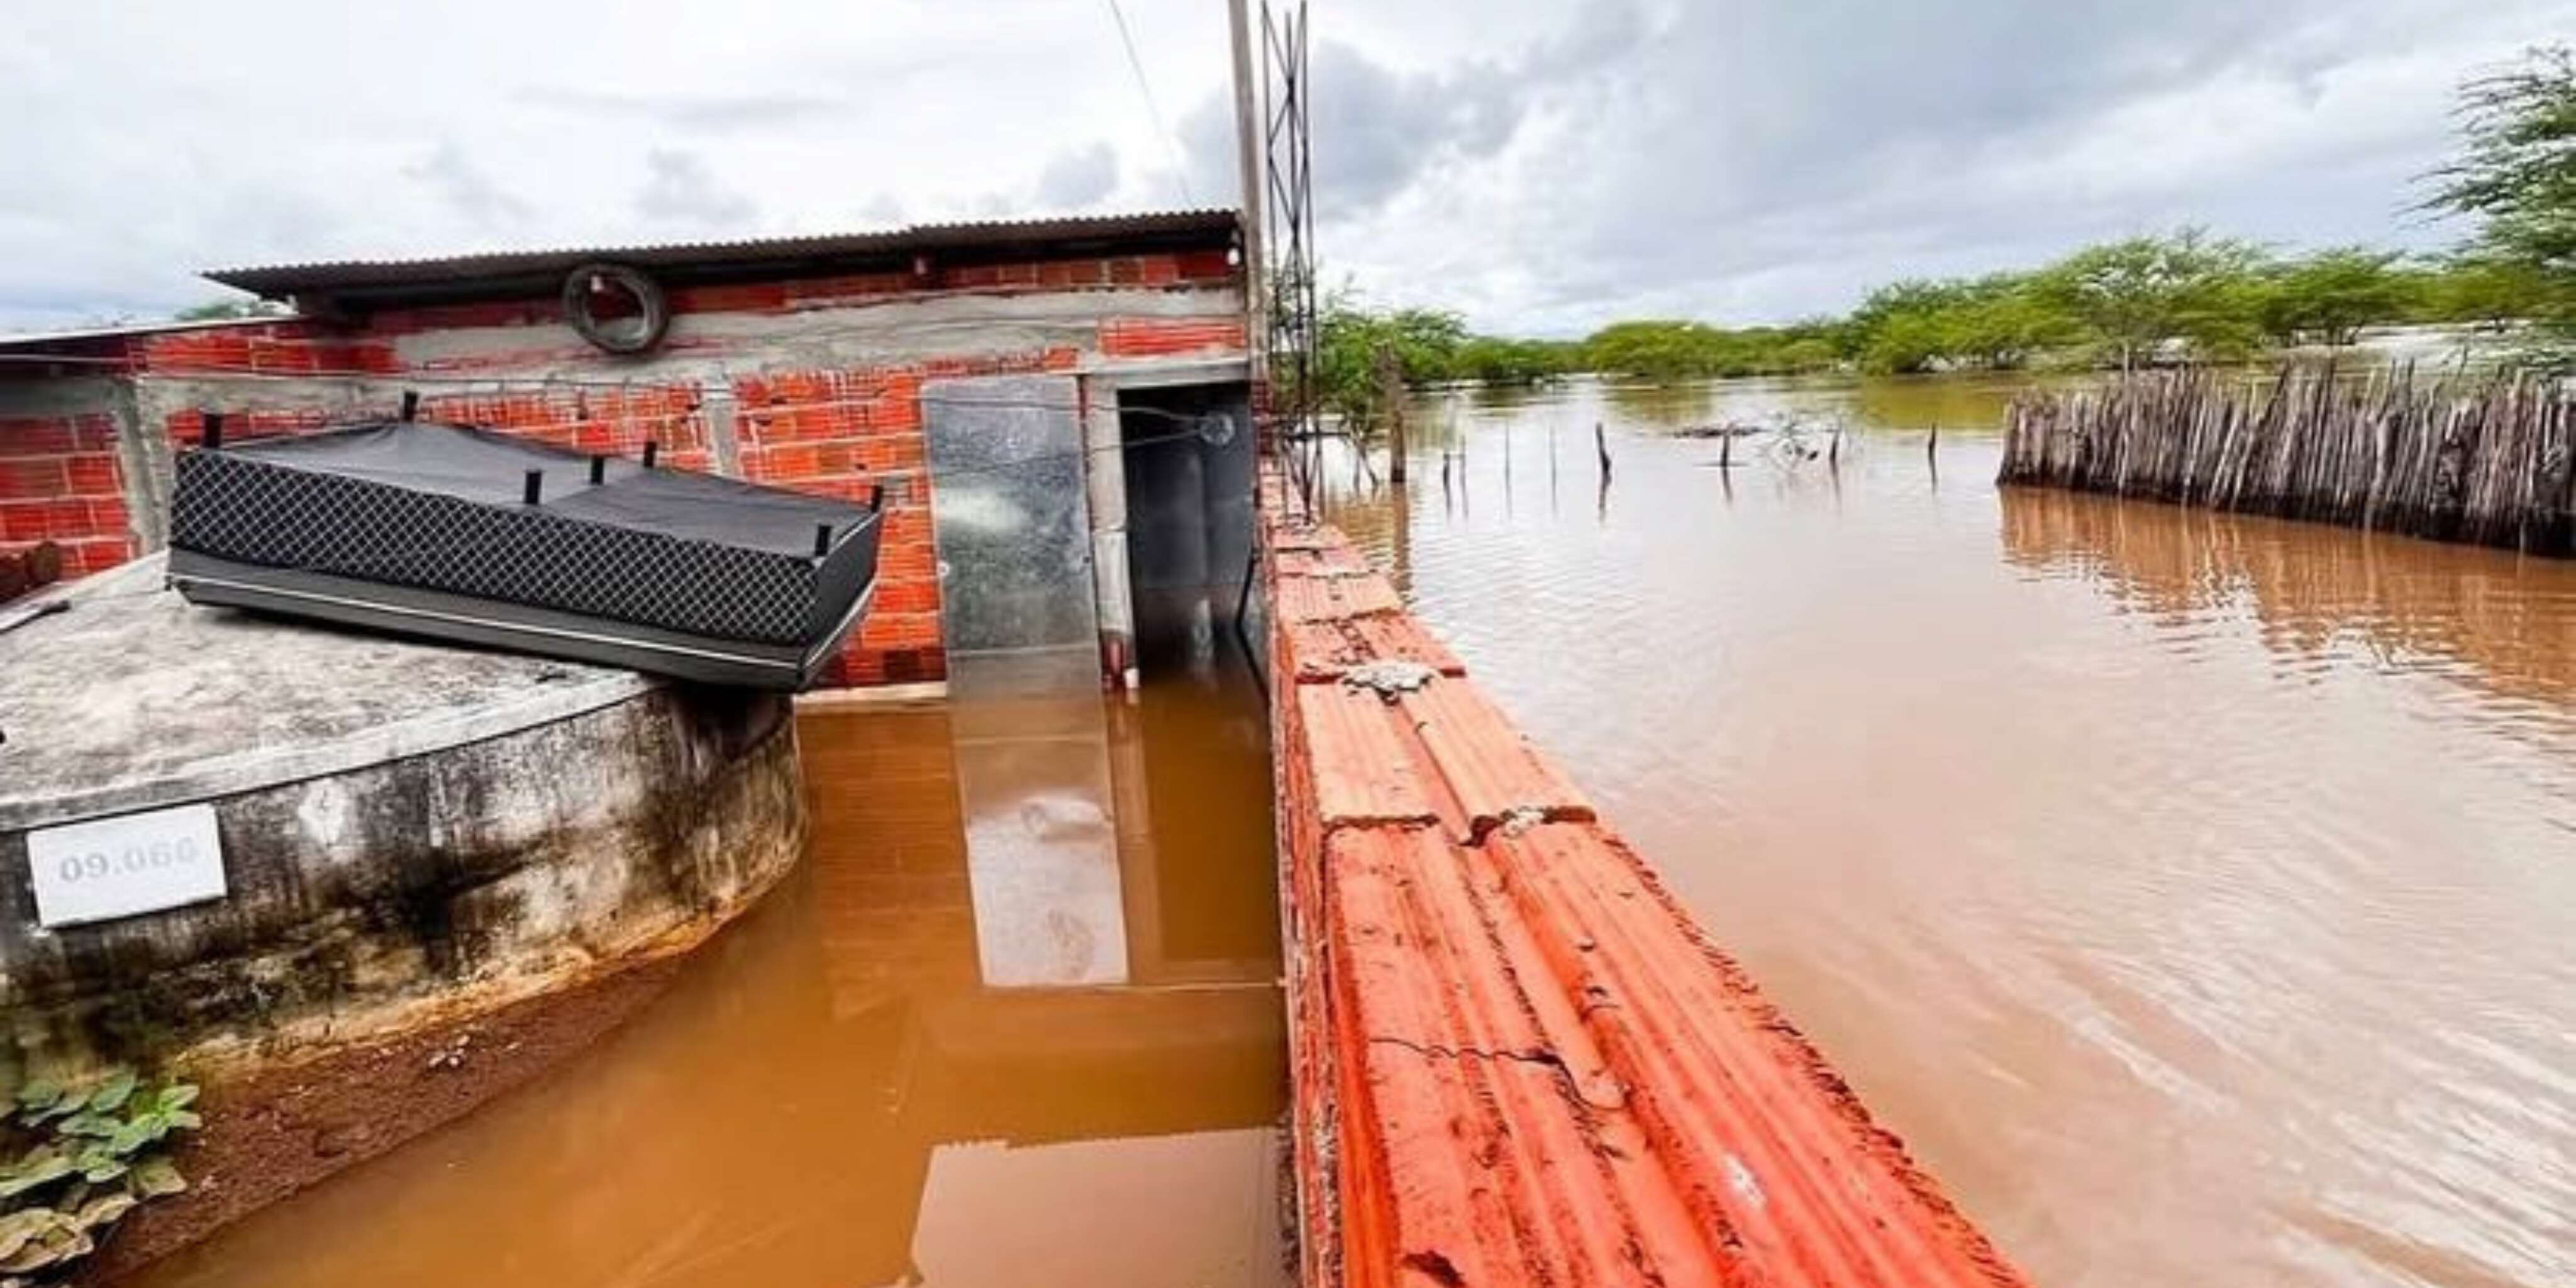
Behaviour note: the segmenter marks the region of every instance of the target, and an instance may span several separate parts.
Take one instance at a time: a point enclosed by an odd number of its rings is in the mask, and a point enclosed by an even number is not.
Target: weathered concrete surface
[[[803,847],[804,817],[790,708],[784,697],[658,685],[627,673],[316,630],[184,604],[147,561],[79,586],[69,610],[0,637],[0,991],[0,1076],[116,1060],[181,1060],[204,1071],[300,1056],[468,1015],[696,942],[787,870]],[[226,899],[107,923],[45,930],[37,925],[26,855],[27,828],[196,800],[215,804],[227,871]]]
[[[156,555],[54,592],[67,608],[0,637],[0,832],[229,794],[439,750],[625,701],[652,687],[637,673],[503,653],[424,645],[384,636],[296,627],[253,615],[197,608],[164,589],[163,559]]]
[[[2021,1277],[1736,965],[1717,950],[1580,793],[1479,694],[1459,664],[1405,616],[1398,596],[1329,529],[1303,521],[1274,477],[1264,484],[1264,586],[1276,611],[1269,641],[1288,945],[1298,1223],[1307,1288],[1533,1284],[2019,1288]]]

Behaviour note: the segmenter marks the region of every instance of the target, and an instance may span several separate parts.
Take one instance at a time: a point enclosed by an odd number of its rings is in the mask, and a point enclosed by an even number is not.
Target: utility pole
[[[1266,387],[1271,336],[1263,241],[1265,162],[1259,88],[1256,83],[1249,0],[1229,0],[1241,202],[1240,217],[1247,330],[1252,382]]]

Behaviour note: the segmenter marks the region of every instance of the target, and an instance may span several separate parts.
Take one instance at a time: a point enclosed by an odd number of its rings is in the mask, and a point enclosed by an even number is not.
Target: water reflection
[[[2549,564],[2534,565],[2510,552],[2434,547],[2333,526],[2142,506],[2096,495],[2033,488],[2008,488],[2000,491],[2004,557],[2022,567],[2089,580],[2128,610],[2148,614],[2171,629],[2189,630],[2222,616],[2249,616],[2265,641],[2296,662],[2318,662],[2357,652],[2378,668],[2436,672],[2529,704],[2535,720],[2576,720],[2576,589]]]
[[[1108,727],[1121,804],[1147,816],[1140,827],[1077,802],[1070,818],[1016,829],[1023,838],[1061,826],[1083,871],[1099,827],[1145,842],[1114,846],[1105,898],[1047,871],[1043,846],[1005,865],[971,862],[960,770],[1018,736],[1044,743],[1067,714],[1041,705],[811,715],[800,723],[815,828],[809,858],[761,905],[685,964],[668,993],[628,1026],[533,1084],[334,1182],[258,1215],[145,1275],[151,1285],[824,1285],[929,1284],[1278,1285],[1276,1125],[1284,1110],[1284,1055],[1267,804],[1258,704],[1244,710],[1242,689],[1203,679],[1148,691],[1090,719]],[[1122,980],[1117,986],[1021,987],[1032,961],[1055,978]]]

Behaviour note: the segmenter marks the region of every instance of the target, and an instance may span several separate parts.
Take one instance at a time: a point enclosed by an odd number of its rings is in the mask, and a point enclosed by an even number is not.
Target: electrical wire
[[[1139,56],[1119,0],[1106,0],[1130,68],[1155,129],[1163,145],[1186,204],[1195,207],[1197,202],[1176,137],[1166,123]]]

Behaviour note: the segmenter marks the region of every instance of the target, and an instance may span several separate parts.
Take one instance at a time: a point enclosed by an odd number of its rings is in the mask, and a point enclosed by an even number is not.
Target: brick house
[[[286,433],[395,415],[408,395],[423,418],[481,425],[585,451],[641,455],[649,442],[669,465],[857,499],[885,486],[888,518],[875,607],[827,682],[855,687],[945,681],[963,654],[1044,655],[1133,678],[1139,597],[1180,589],[1214,604],[1241,587],[1250,529],[1250,431],[1244,286],[1235,212],[1197,212],[936,226],[845,236],[311,264],[211,272],[209,278],[293,306],[283,318],[0,338],[0,555],[52,542],[73,577],[156,551],[164,542],[172,454],[219,412],[231,437]]]

